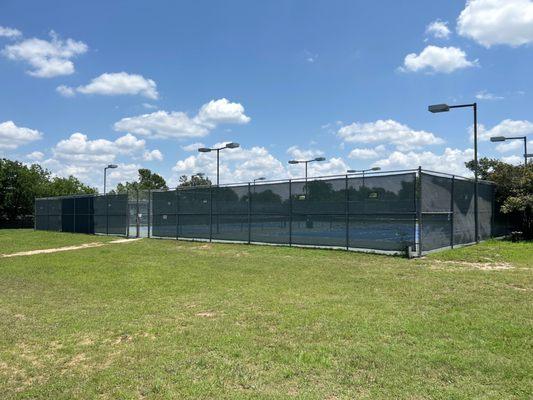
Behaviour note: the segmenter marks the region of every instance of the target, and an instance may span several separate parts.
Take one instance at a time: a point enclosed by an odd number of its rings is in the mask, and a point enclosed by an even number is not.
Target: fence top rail
[[[59,196],[45,197],[35,198],[36,202],[38,200],[58,200],[62,199],[81,198],[94,197],[98,195],[94,194],[80,194],[78,195],[67,195]]]
[[[456,179],[465,180],[473,182],[475,181],[474,178],[471,178],[458,175],[451,174],[435,171],[430,170],[422,169],[422,173],[425,173],[429,175],[439,176],[452,177]],[[494,184],[494,182],[488,180],[478,179],[478,182],[483,183]]]
[[[128,193],[123,193],[103,194],[99,193],[97,194],[85,194],[69,195],[57,196],[47,197],[43,197],[35,198],[36,202],[38,200],[58,200],[62,199],[83,198],[99,197],[110,196],[114,196],[125,195]]]
[[[215,185],[180,186],[176,188],[168,189],[157,189],[151,190],[151,192],[182,191],[201,189],[233,187],[245,187],[249,185],[259,187],[259,186],[276,184],[291,183],[297,183],[309,181],[336,179],[361,179],[364,173],[349,173],[347,174],[342,174],[318,176],[314,176],[306,178],[304,177],[285,179],[273,180],[265,180],[254,182],[249,182],[227,183],[218,185]],[[365,178],[369,178],[379,176],[394,176],[412,173],[416,173],[417,169],[405,169],[403,170],[379,171],[369,171],[364,174]]]

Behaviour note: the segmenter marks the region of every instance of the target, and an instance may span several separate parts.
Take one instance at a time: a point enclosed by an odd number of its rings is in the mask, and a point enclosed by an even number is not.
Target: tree
[[[200,186],[208,186],[212,185],[212,182],[206,176],[205,178],[203,174],[199,175],[192,175],[189,180],[189,178],[185,175],[180,176],[179,181],[179,185],[177,185],[181,187]]]
[[[34,204],[35,198],[76,194],[92,193],[96,193],[96,189],[85,185],[73,176],[67,178],[53,177],[51,172],[36,164],[28,166],[20,162],[7,159],[0,159],[0,218],[5,219],[14,220],[17,216],[28,215],[32,215],[34,211]]]
[[[495,159],[481,158],[478,164],[478,175],[480,179],[489,180],[496,184],[495,200],[497,205],[502,213],[507,215],[522,232],[526,239],[533,239],[533,164],[514,166]],[[470,170],[474,171],[474,162],[470,161],[465,164]]]
[[[167,190],[168,187],[164,178],[158,174],[153,172],[148,169],[138,169],[138,181],[133,182],[119,183],[117,186],[116,190],[110,191],[110,194],[116,193],[123,194],[132,191],[163,190]]]

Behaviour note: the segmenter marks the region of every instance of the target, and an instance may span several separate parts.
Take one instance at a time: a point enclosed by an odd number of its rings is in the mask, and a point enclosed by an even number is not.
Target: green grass
[[[0,255],[33,250],[53,248],[65,246],[77,245],[94,242],[107,242],[116,238],[104,236],[77,234],[67,234],[56,232],[50,232],[16,229],[8,229],[0,230]]]
[[[139,398],[170,399],[357,399],[529,399],[533,390],[532,334],[533,244],[492,242],[436,254],[420,260],[328,250],[224,244],[208,244],[147,239],[129,244],[116,244],[70,252],[0,259],[0,392],[3,399]],[[57,239],[46,239],[52,247],[79,240],[79,235],[51,235]],[[31,237],[39,233],[10,231],[6,236]]]

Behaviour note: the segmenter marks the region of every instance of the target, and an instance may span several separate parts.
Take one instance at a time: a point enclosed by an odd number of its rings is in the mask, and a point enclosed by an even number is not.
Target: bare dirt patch
[[[113,344],[116,345],[123,343],[131,342],[133,339],[132,335],[124,334],[120,336],[113,341]]]
[[[216,313],[212,312],[199,312],[201,313],[197,313],[196,316],[201,317],[208,318],[212,318],[216,316]]]
[[[88,243],[80,245],[74,246],[68,246],[56,248],[36,250],[1,255],[1,257],[8,258],[8,257],[27,256],[39,254],[45,254],[59,252],[69,251],[82,249],[89,248],[100,247],[105,245],[105,243],[97,242],[91,242],[93,243]]]
[[[119,239],[108,242],[111,244],[115,244],[130,243],[135,242],[143,239],[141,238],[132,238],[130,239],[127,238],[123,239]]]
[[[46,254],[60,252],[77,250],[81,249],[99,247],[107,245],[108,243],[100,242],[92,242],[88,243],[74,246],[68,246],[55,248],[35,250],[20,252],[9,254],[0,254],[0,256],[5,258],[21,256],[29,256],[39,254]],[[110,240],[109,244],[121,244],[135,242],[143,238],[135,238],[133,239],[119,239],[111,241]]]
[[[452,261],[432,260],[431,263],[430,268],[437,269],[451,269],[459,267],[461,269],[473,269],[485,271],[496,271],[513,269],[514,268],[512,264],[505,262],[476,262],[456,261]]]

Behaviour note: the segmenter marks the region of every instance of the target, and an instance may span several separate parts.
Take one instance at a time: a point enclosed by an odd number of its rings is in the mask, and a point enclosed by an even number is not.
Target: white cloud
[[[78,132],[72,134],[68,139],[64,139],[57,143],[53,150],[54,156],[59,160],[74,162],[84,164],[102,164],[114,162],[118,155],[131,155],[143,151],[145,146],[145,140],[140,140],[130,134],[120,137],[114,141],[110,141],[106,139],[89,140],[87,135]]]
[[[457,20],[457,30],[460,35],[471,38],[487,48],[499,44],[514,46],[519,46],[533,42],[533,2],[529,0],[469,0]]]
[[[156,109],[157,107],[156,105],[149,103],[142,103],[142,106],[147,109]]]
[[[354,159],[361,159],[365,160],[378,158],[382,154],[383,154],[385,150],[385,146],[381,145],[374,148],[354,148],[349,154],[349,158]]]
[[[287,149],[287,154],[289,154],[290,155],[292,159],[299,160],[309,160],[319,156],[323,156],[324,154],[321,150],[311,149],[304,150],[299,148],[298,146],[292,146]]]
[[[360,123],[354,123],[341,127],[338,131],[338,136],[346,142],[361,143],[375,143],[379,142],[390,143],[394,145],[402,151],[420,148],[429,145],[442,144],[444,141],[430,132],[414,130],[406,125],[400,123],[390,119],[388,120],[378,120],[374,122]]]
[[[225,98],[216,100],[212,100],[201,107],[196,118],[202,123],[215,126],[218,124],[228,123],[237,124],[247,124],[252,119],[244,114],[244,107],[239,103],[233,103]]]
[[[9,59],[19,61],[24,61],[30,65],[31,69],[27,71],[28,74],[35,77],[47,78],[64,75],[69,75],[75,72],[74,64],[71,59],[88,51],[88,47],[85,43],[71,39],[63,40],[53,31],[50,31],[51,40],[49,41],[36,38],[32,38],[7,46],[2,50],[2,54]]]
[[[220,159],[220,182],[222,183],[250,181],[258,177],[265,177],[269,179],[278,179],[287,178],[288,174],[283,163],[270,154],[266,148],[258,146],[250,148],[245,148],[241,147],[224,151]],[[216,180],[216,153],[199,153],[178,161],[172,169],[174,174],[172,178],[173,183],[177,182],[179,176],[184,174],[189,175],[201,172],[205,173],[214,183]],[[225,143],[217,143],[213,147],[222,147]]]
[[[514,165],[518,165],[524,163],[524,158],[516,155],[512,155],[514,156],[510,156],[502,157],[501,160],[502,161],[506,163]]]
[[[308,177],[319,176],[338,175],[345,174],[349,167],[342,158],[338,157],[334,157],[322,162],[314,162],[308,164]],[[288,165],[289,173],[290,177],[295,178],[300,178],[304,177],[304,166],[300,164],[294,165]]]
[[[59,141],[52,149],[53,157],[40,162],[44,167],[50,169],[55,175],[66,176],[73,175],[90,185],[102,188],[102,168],[109,163],[117,164],[119,168],[108,171],[108,188],[121,181],[136,179],[138,169],[143,167],[135,161],[159,161],[163,156],[159,150],[146,150],[145,141],[130,134],[124,135],[114,140],[102,139],[91,139],[85,134],[77,132],[72,134],[66,139]]]
[[[432,45],[428,45],[420,54],[412,53],[407,55],[404,60],[404,65],[399,69],[404,72],[416,72],[423,71],[435,73],[450,73],[460,69],[472,67],[478,65],[477,61],[469,61],[465,52],[459,48],[455,47],[440,47]]]
[[[504,97],[495,95],[485,90],[478,92],[475,97],[479,100],[495,101],[504,99]]]
[[[533,134],[533,122],[525,120],[515,120],[505,119],[490,129],[488,129],[482,124],[478,125],[478,139],[482,141],[488,141],[493,136],[524,136]],[[473,127],[470,127],[470,132],[471,138],[473,141]]]
[[[40,139],[42,138],[42,133],[37,130],[32,129],[25,127],[19,127],[12,121],[6,121],[1,123],[0,124],[0,149],[15,149],[21,146]]]
[[[69,97],[73,96],[75,92],[86,94],[95,94],[111,96],[112,95],[140,95],[154,100],[158,98],[157,86],[154,80],[145,78],[141,75],[135,74],[129,74],[125,72],[117,73],[105,73],[91,80],[89,84],[75,88],[69,87],[62,85],[56,88],[59,93],[65,96]]]
[[[145,151],[143,155],[143,160],[148,161],[162,161],[163,159],[163,154],[157,149],[151,151],[147,150]]]
[[[185,112],[169,112],[160,110],[152,113],[132,117],[124,118],[114,124],[115,131],[130,132],[139,135],[155,138],[172,138],[176,139],[204,137],[219,124],[226,124],[230,123],[241,124],[249,123],[250,118],[244,114],[244,107],[239,103],[233,103],[224,98],[217,100],[213,100],[203,105],[196,116],[190,118]]]
[[[446,39],[450,37],[451,32],[447,25],[448,25],[448,22],[443,21],[439,20],[438,20],[431,22],[426,28],[426,34],[434,36],[435,38],[442,39]]]
[[[501,153],[505,153],[513,151],[519,152],[523,154],[524,145],[524,141],[522,140],[510,140],[508,141],[503,142],[499,143],[496,147],[496,150]],[[528,141],[528,148],[533,148],[533,141]]]
[[[156,111],[156,112],[137,116],[124,118],[114,124],[115,131],[130,132],[139,135],[155,138],[187,138],[202,137],[208,135],[210,129],[204,125],[200,124],[183,112],[176,112]]]
[[[429,151],[419,152],[412,151],[408,152],[395,151],[386,158],[377,161],[372,165],[381,167],[384,170],[409,169],[414,169],[421,165],[424,169],[464,176],[470,176],[471,172],[465,167],[464,163],[473,159],[474,154],[473,149],[467,149],[465,150],[446,148],[442,154],[437,154]]]
[[[56,87],[56,91],[60,94],[65,97],[73,97],[75,94],[75,89],[71,87],[64,85],[58,85],[60,86]]]
[[[15,38],[20,37],[22,34],[22,32],[16,29],[7,27],[0,26],[0,37]]]
[[[188,145],[182,146],[181,147],[184,151],[191,152],[196,152],[199,148],[204,147],[205,147],[205,144],[200,142],[196,142]]]
[[[44,153],[43,153],[39,151],[35,151],[26,155],[26,158],[33,161],[40,161],[44,159]]]

